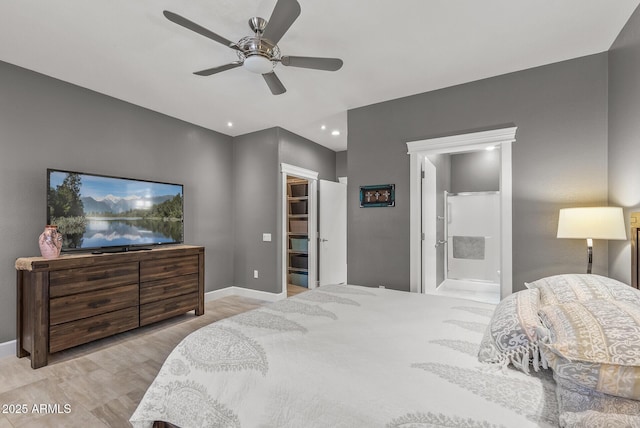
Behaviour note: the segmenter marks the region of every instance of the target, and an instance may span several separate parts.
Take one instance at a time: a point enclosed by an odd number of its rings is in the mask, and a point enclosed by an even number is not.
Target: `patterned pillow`
[[[558,405],[560,426],[575,428],[640,427],[640,401],[613,396],[576,385],[554,375],[556,382],[556,389]]]
[[[540,289],[540,304],[541,306],[599,299],[604,299],[626,301],[635,304],[640,305],[640,291],[616,280],[606,277],[593,274],[563,274],[540,279],[531,283],[525,283],[528,289]]]
[[[550,335],[540,349],[557,377],[597,391],[612,395],[640,400],[640,306],[623,301],[603,299],[599,300],[579,301],[541,307],[539,313],[543,323],[548,328]]]
[[[590,410],[578,413],[568,412],[562,413],[559,418],[560,422],[560,426],[570,428],[603,428],[620,427],[629,428],[640,427],[640,416],[630,415],[626,414],[606,413]]]
[[[541,366],[547,368],[546,363],[540,359],[538,339],[544,329],[538,317],[539,290],[535,289],[529,289],[512,294],[501,301],[497,306],[492,317],[491,321],[486,330],[478,352],[478,358],[481,362],[501,365],[505,368],[509,363],[528,374],[530,363],[537,372]]]

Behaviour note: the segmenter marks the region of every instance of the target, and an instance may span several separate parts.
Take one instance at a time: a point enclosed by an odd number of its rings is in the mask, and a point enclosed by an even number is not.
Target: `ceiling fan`
[[[298,0],[278,0],[269,21],[259,17],[254,17],[249,20],[249,26],[255,35],[244,37],[235,43],[175,13],[166,10],[162,13],[169,20],[181,26],[226,46],[236,51],[238,60],[231,63],[194,72],[194,74],[201,76],[209,76],[221,72],[243,66],[251,72],[262,75],[269,88],[274,95],[283,94],[287,90],[272,69],[279,63],[285,66],[331,71],[337,71],[343,66],[343,60],[336,58],[328,58],[293,56],[282,56],[277,44],[300,14],[301,10]]]

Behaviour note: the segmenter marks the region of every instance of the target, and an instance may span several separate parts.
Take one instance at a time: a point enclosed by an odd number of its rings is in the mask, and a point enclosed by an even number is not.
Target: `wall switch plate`
[[[263,233],[262,238],[263,242],[270,242],[272,241],[272,237],[270,233]]]
[[[259,277],[258,274],[258,270],[254,270],[253,273],[253,277],[257,279]]]

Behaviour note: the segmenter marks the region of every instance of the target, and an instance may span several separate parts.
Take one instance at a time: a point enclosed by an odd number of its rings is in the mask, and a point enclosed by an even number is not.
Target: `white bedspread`
[[[354,286],[326,286],[209,325],[191,334],[172,352],[131,418],[134,427],[149,427],[154,420],[167,421],[183,428],[224,427],[440,427],[518,427],[557,426],[558,420],[555,386],[549,374],[528,376],[516,370],[496,371],[476,361],[478,347],[495,305],[457,299]]]

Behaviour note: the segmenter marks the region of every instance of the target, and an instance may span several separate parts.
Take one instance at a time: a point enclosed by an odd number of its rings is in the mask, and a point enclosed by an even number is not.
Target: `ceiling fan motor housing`
[[[261,37],[258,32],[255,36],[248,36],[241,39],[237,44],[237,54],[239,59],[248,70],[259,74],[263,74],[271,72],[276,64],[280,59],[280,49],[270,41]]]

